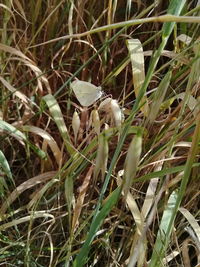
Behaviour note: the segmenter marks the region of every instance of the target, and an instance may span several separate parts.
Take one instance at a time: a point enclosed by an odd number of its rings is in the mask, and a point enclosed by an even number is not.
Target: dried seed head
[[[75,145],[77,141],[78,132],[80,128],[80,119],[78,113],[75,111],[72,118],[72,126],[74,133],[74,135]]]
[[[112,98],[106,98],[105,100],[101,102],[98,108],[98,110],[103,111],[109,111],[110,109],[110,104],[112,100]]]
[[[109,128],[109,126],[106,122],[104,125],[105,130],[108,130]]]
[[[142,137],[139,135],[135,135],[137,136],[134,136],[128,149],[128,150],[125,162],[124,171],[124,182],[123,189],[125,197],[125,199],[129,190],[132,185],[133,180],[136,174],[142,150]]]
[[[93,110],[91,114],[92,118],[92,124],[97,135],[101,134],[100,133],[100,120],[99,115],[97,110]]]
[[[110,104],[112,113],[114,118],[115,123],[117,127],[121,126],[122,120],[122,112],[118,103],[117,100],[112,99]]]
[[[97,152],[96,163],[94,173],[94,181],[96,182],[98,176],[101,171],[101,175],[102,181],[103,181],[105,174],[105,173],[107,169],[108,153],[109,151],[108,142],[107,138],[105,134],[100,134],[102,135],[99,135],[98,149]]]

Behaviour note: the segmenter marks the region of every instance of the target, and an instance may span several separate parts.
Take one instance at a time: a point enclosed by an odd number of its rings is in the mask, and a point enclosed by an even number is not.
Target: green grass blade
[[[186,0],[171,0],[168,9],[167,13],[172,15],[179,16],[186,2]],[[175,25],[175,22],[167,22],[163,24],[162,33],[163,37],[168,37],[171,33]]]
[[[167,32],[168,35],[164,37],[160,46],[155,54],[151,63],[146,77],[142,87],[141,88],[139,92],[139,94],[133,107],[132,110],[131,114],[126,122],[119,141],[114,154],[111,162],[110,167],[106,176],[99,198],[94,214],[93,220],[90,229],[95,229],[95,224],[96,218],[98,215],[102,200],[103,200],[104,194],[106,191],[112,172],[113,169],[116,163],[124,142],[126,138],[128,131],[133,120],[135,115],[135,113],[138,109],[139,108],[139,104],[141,101],[146,92],[146,90],[149,84],[152,77],[154,71],[156,67],[161,54],[173,29],[173,27],[171,27]],[[77,257],[81,259],[81,256],[78,256],[81,254],[83,258],[83,246],[80,252],[80,253]],[[89,250],[90,242],[87,241],[89,238],[89,234],[86,240]],[[177,5],[179,1],[176,0]],[[174,11],[170,9],[170,12]],[[115,199],[116,201],[117,203],[117,199]],[[181,12],[181,10],[178,11]]]
[[[175,174],[175,173],[184,171],[185,165],[181,165],[179,166],[168,168],[163,169],[159,171],[152,172],[140,177],[135,179],[134,182],[134,183],[136,182],[140,182],[147,181],[154,178],[159,177],[165,176],[166,175]],[[198,167],[200,166],[200,163],[195,163],[191,166],[193,167],[191,168]]]
[[[170,196],[165,210],[164,210],[162,218],[160,224],[157,236],[156,241],[151,259],[151,261],[149,267],[155,267],[163,266],[162,264],[162,260],[169,241],[170,236],[173,226],[171,223],[171,219],[173,216],[173,210],[174,210],[178,195],[177,191],[174,191]]]
[[[0,120],[0,129],[2,129],[2,130],[7,132],[8,133],[12,136],[19,140],[20,141],[26,141],[26,137],[22,132],[17,129],[12,125],[2,120]]]
[[[0,151],[0,165],[3,170],[8,178],[14,183],[11,170],[10,169],[9,163],[8,162],[5,156],[1,150]]]
[[[178,192],[176,195],[175,200],[175,205],[173,204],[170,215],[170,219],[167,223],[167,226],[165,232],[166,238],[164,243],[160,248],[160,250],[156,250],[156,252],[154,252],[152,256],[153,263],[151,263],[150,267],[156,266],[160,266],[162,265],[157,260],[161,261],[160,260],[164,254],[168,244],[171,233],[177,213],[184,195],[191,172],[194,161],[198,150],[198,146],[200,139],[200,113],[197,118],[197,122],[191,148],[190,149],[186,164],[184,170],[183,178],[182,178],[180,187]],[[156,253],[160,254],[158,259],[155,255],[155,253]],[[157,263],[158,264],[160,264],[160,265],[154,265],[156,259]],[[158,246],[157,249],[159,248]]]
[[[75,260],[73,264],[74,267],[78,267],[85,266],[84,264],[86,263],[88,254],[90,249],[91,244],[95,237],[96,233],[100,227],[103,222],[105,218],[109,213],[115,204],[121,193],[121,187],[119,187],[113,191],[109,197],[106,202],[102,207],[91,226],[86,240]]]
[[[154,98],[150,107],[150,110],[148,118],[151,125],[152,122],[153,123],[157,116],[161,105],[162,104],[166,94],[168,87],[170,83],[171,77],[171,71],[169,71],[162,80],[159,85],[154,95]]]
[[[2,120],[0,120],[0,129],[1,129],[5,131],[18,140],[23,143],[26,142],[31,148],[39,157],[44,159],[46,156],[46,154],[40,149],[36,146],[29,142],[25,135],[19,130],[12,125]]]

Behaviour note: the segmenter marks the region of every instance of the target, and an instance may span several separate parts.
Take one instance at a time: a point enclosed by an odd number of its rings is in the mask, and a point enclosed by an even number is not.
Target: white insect
[[[79,80],[76,80],[72,82],[70,86],[73,91],[74,92],[77,99],[81,105],[87,107],[93,104],[102,96],[103,92],[101,89],[101,87],[98,87],[88,82],[83,81]]]

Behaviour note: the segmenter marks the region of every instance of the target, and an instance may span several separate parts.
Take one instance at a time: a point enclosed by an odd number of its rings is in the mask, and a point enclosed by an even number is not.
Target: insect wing
[[[77,80],[71,83],[71,87],[77,99],[82,106],[86,106],[86,107],[91,105],[102,96],[102,94],[101,87],[97,87],[94,85],[88,82]]]

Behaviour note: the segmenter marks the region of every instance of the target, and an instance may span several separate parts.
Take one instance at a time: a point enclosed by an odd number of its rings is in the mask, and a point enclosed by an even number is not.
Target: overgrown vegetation
[[[200,41],[199,37],[200,7],[199,1],[177,0],[166,1],[114,0],[101,1],[85,0],[80,1],[66,0],[32,1],[5,0],[0,5],[0,39],[0,84],[1,88],[0,105],[0,195],[1,199],[0,214],[0,265],[5,266],[139,266],[200,266],[199,189],[199,153],[200,131],[199,95],[200,73]],[[89,82],[96,86],[101,86],[104,93],[95,103],[86,107],[81,106],[70,85],[76,79]],[[89,98],[87,85],[83,84],[82,97]]]

